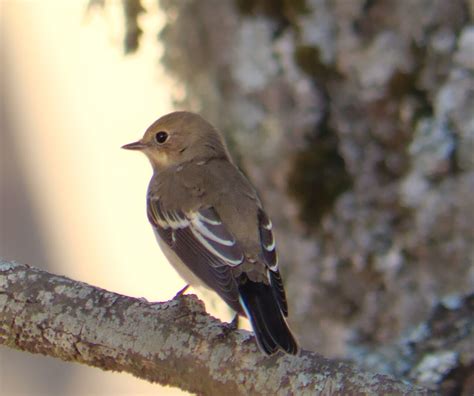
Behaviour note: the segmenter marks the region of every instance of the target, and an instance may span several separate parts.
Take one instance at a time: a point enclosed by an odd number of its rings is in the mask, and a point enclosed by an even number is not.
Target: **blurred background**
[[[121,145],[138,139],[153,120],[172,109],[170,92],[174,86],[159,65],[159,47],[155,38],[165,19],[156,2],[148,2],[150,13],[141,22],[149,28],[141,42],[143,49],[133,56],[125,57],[122,48],[124,21],[121,2],[111,2],[103,13],[87,11],[88,1],[41,1],[1,0],[2,68],[2,103],[0,156],[1,160],[1,222],[0,253],[3,258],[16,260],[120,293],[155,301],[170,299],[183,284],[163,258],[146,219],[145,196],[151,170],[145,157],[121,150]],[[124,374],[108,373],[84,366],[68,364],[48,358],[0,348],[0,395],[179,394],[175,389],[162,389]]]
[[[224,132],[235,159],[257,187],[275,226],[290,308],[290,321],[303,347],[410,380],[450,395],[474,393],[474,0],[300,0],[296,1],[234,0],[122,0],[0,0],[1,95],[0,118],[0,255],[117,292],[154,301],[169,299],[184,285],[161,256],[145,216],[145,191],[152,172],[145,158],[119,149],[122,144],[137,140],[157,117],[178,108],[199,112]],[[179,390],[160,388],[132,377],[0,348],[0,394],[5,395],[117,395],[180,394]],[[206,295],[207,308],[226,321],[230,314]]]

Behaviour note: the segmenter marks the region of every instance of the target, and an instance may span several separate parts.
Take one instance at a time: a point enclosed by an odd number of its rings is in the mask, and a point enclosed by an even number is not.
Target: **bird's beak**
[[[140,140],[135,142],[127,144],[121,147],[124,149],[131,150],[143,150],[148,146]]]

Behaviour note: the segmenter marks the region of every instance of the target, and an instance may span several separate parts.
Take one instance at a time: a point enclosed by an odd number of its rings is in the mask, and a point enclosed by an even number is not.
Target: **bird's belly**
[[[169,262],[173,267],[179,275],[185,282],[194,287],[201,287],[208,288],[183,262],[161,237],[159,235],[155,229],[154,230],[155,236],[162,251]]]

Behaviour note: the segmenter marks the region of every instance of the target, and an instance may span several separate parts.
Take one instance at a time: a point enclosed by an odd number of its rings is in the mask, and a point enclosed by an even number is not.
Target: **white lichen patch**
[[[7,279],[12,282],[14,282],[18,280],[22,280],[26,278],[26,275],[24,271],[17,271],[13,273],[7,275]]]
[[[453,295],[448,295],[442,298],[441,302],[443,306],[451,310],[459,309],[462,305],[463,300],[461,296],[460,295],[452,294]]]
[[[102,344],[117,348],[123,347],[123,344],[131,341],[131,337],[125,338],[122,332],[120,332],[118,327],[112,325],[106,322],[102,323],[92,318],[85,318],[86,320],[80,324],[80,331],[81,339],[92,344]]]
[[[300,17],[301,41],[307,46],[311,46],[319,48],[321,61],[327,64],[334,62],[335,52],[335,41],[337,36],[336,31],[336,24],[334,18],[334,14],[328,5],[326,1],[316,0],[309,1],[308,8],[311,10]]]
[[[36,322],[36,317],[29,318],[25,318],[22,314],[16,316],[14,322],[14,326],[19,329],[24,329],[21,334],[22,338],[32,339],[40,337],[41,331],[38,326],[26,326],[30,321],[34,323],[40,323],[40,321]],[[39,315],[38,318],[42,318]]]
[[[157,332],[150,332],[149,328],[144,327],[139,331],[138,335],[131,343],[133,350],[147,358],[159,353],[165,343],[165,338],[161,333]]]
[[[52,292],[48,291],[40,290],[38,294],[38,300],[42,303],[48,305],[54,300],[54,295]]]
[[[76,298],[83,299],[87,298],[91,293],[94,289],[90,287],[84,287],[78,288],[71,285],[62,284],[55,287],[54,289],[54,293],[62,295],[66,297],[76,299]]]
[[[51,321],[51,327],[59,329],[65,331],[74,335],[79,335],[81,332],[82,324],[76,319],[70,315],[66,313],[66,314],[62,313],[58,313]]]
[[[428,182],[420,172],[412,172],[402,181],[400,190],[402,202],[407,206],[413,208],[420,206],[423,202],[424,198],[430,187]]]
[[[298,374],[298,375],[296,378],[297,383],[304,387],[305,387],[311,383],[311,379],[306,373],[302,372]]]
[[[255,389],[257,394],[276,394],[280,387],[280,384],[275,379],[275,372],[270,373],[265,370],[256,370],[253,374],[249,379]]]
[[[373,99],[379,96],[383,92],[382,88],[392,76],[395,70],[401,71],[406,73],[410,72],[413,66],[413,59],[411,58],[409,49],[405,41],[399,35],[392,31],[386,31],[376,36],[375,40],[371,44],[354,65],[360,83],[365,89],[360,93],[367,96],[366,99]]]
[[[255,367],[258,365],[258,361],[260,357],[260,353],[261,353],[258,349],[257,345],[255,344],[253,351],[254,353],[246,353],[248,354],[243,353],[241,358],[240,359],[241,365],[245,367]]]
[[[236,331],[236,332],[239,336],[239,339],[243,342],[244,342],[252,338],[253,337],[253,333],[247,330],[243,330],[241,329]]]
[[[186,334],[176,333],[168,335],[163,344],[161,350],[157,354],[160,359],[166,359],[171,356],[178,358],[184,355],[188,354],[188,346],[192,341],[192,337]]]
[[[6,295],[2,294],[0,294],[0,312],[4,312],[5,308],[7,305],[8,301],[8,297]]]
[[[275,76],[278,70],[278,66],[272,51],[272,28],[268,21],[258,18],[251,19],[247,18],[242,21],[238,35],[238,42],[234,50],[235,54],[234,59],[235,59],[233,73],[234,77],[241,88],[246,91],[250,92],[263,89],[270,79]]]
[[[28,281],[36,282],[39,278],[39,275],[35,273],[30,273],[28,276]]]
[[[423,323],[419,325],[408,335],[406,342],[409,343],[418,343],[428,337],[430,333],[430,331],[426,323]]]
[[[423,118],[417,124],[413,140],[409,147],[409,152],[412,157],[416,167],[424,176],[431,176],[441,172],[445,172],[450,160],[452,152],[455,147],[455,138],[447,119],[438,119],[434,120],[430,118]]]
[[[458,45],[458,49],[454,57],[455,61],[461,66],[467,69],[474,70],[474,25],[469,25],[464,28],[461,34]]]
[[[89,298],[86,302],[84,306],[84,308],[88,309],[92,309],[94,307],[95,303],[93,299]]]
[[[58,294],[62,294],[65,290],[68,287],[65,285],[59,285],[54,288],[54,292]]]
[[[223,329],[219,326],[213,325],[215,324],[211,324],[206,326],[201,326],[199,329],[200,332],[202,332],[210,339],[214,338],[223,334]]]
[[[210,361],[208,362],[208,366],[212,376],[215,378],[221,377],[224,371],[222,368],[232,357],[233,355],[233,349],[226,345],[221,345],[213,351],[210,357]]]
[[[39,312],[32,315],[31,316],[31,321],[38,324],[48,320],[48,314],[47,314],[43,312]]]
[[[417,382],[424,384],[436,384],[441,382],[444,377],[452,368],[456,367],[458,360],[458,354],[454,351],[441,351],[426,355],[415,368],[412,374],[412,377],[416,378]]]
[[[17,267],[18,265],[18,264],[0,259],[0,272],[4,272],[9,271]]]
[[[314,387],[314,389],[308,389],[307,391],[303,391],[302,394],[306,394],[310,395],[314,394],[316,390],[323,395],[332,395],[341,394],[341,385],[343,380],[341,377],[337,377],[333,378],[329,377],[320,382],[322,386]]]
[[[401,267],[403,263],[403,258],[399,248],[391,248],[389,251],[381,255],[375,257],[375,268],[383,274],[389,279],[397,274]]]

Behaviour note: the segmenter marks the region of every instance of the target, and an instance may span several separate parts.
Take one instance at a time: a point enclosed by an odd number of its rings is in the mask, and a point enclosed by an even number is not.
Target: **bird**
[[[299,354],[299,346],[287,323],[288,305],[278,261],[272,223],[265,211],[256,190],[233,161],[221,133],[200,115],[186,111],[175,111],[159,118],[147,129],[140,140],[121,147],[128,150],[137,150],[145,154],[154,170],[147,190],[147,217],[152,226],[159,245],[167,259],[187,284],[178,294],[183,293],[189,286],[206,288],[214,291],[239,315],[248,318],[255,335],[258,347],[267,355],[272,355],[280,351],[292,355]]]

